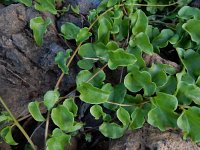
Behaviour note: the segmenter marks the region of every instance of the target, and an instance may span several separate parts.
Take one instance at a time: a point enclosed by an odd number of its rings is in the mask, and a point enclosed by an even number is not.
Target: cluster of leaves
[[[72,50],[66,50],[66,53],[60,51],[56,56],[55,61],[66,76],[69,70],[69,66],[76,53],[81,57],[77,64],[80,70],[76,78],[77,90],[79,99],[86,103],[91,104],[90,113],[96,120],[101,119],[102,123],[99,127],[99,131],[105,136],[114,139],[121,137],[129,129],[137,129],[142,127],[146,121],[153,126],[158,128],[162,131],[172,128],[181,128],[184,134],[184,139],[190,138],[196,142],[200,142],[200,125],[200,65],[200,49],[199,45],[200,41],[200,9],[188,6],[189,1],[183,1],[176,2],[169,0],[161,2],[156,0],[103,0],[98,8],[89,12],[88,19],[90,26],[81,28],[70,22],[63,24],[60,30],[63,38],[66,40],[74,40],[77,44],[77,48],[71,57]],[[58,148],[63,149],[64,145],[70,142],[70,137],[80,129],[85,124],[76,121],[77,112],[78,108],[73,98],[68,98],[63,101],[57,85],[55,90],[49,91],[44,95],[44,101],[40,102],[36,101],[29,104],[28,108],[34,119],[38,121],[46,121],[40,111],[39,104],[44,104],[48,111],[53,122],[58,128],[54,129],[53,133],[46,143],[48,149]],[[169,47],[177,52],[180,61],[181,71],[177,72],[177,70],[168,64],[152,63],[151,66],[147,66],[143,57],[143,54],[152,56],[162,50],[169,51]],[[44,20],[40,17],[31,20],[30,27],[33,31],[35,40],[38,45],[42,45],[42,38],[48,26],[51,22],[49,19]],[[42,2],[38,0],[35,8],[39,10],[45,10],[54,14],[58,13],[55,7],[55,1]],[[122,75],[117,74],[114,78],[119,78],[119,84],[109,83],[106,77],[107,73],[114,70],[118,70]],[[9,135],[3,132],[2,136],[6,139]],[[106,113],[104,109],[108,109],[113,113]],[[104,71],[104,67],[108,67],[108,72]],[[89,39],[93,39],[91,43]]]

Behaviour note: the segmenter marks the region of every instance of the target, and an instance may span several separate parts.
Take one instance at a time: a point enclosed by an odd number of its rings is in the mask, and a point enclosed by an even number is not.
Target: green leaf
[[[36,10],[42,11],[46,11],[51,13],[55,15],[57,14],[56,6],[55,1],[56,0],[36,0],[35,5],[34,6]]]
[[[48,18],[45,20],[44,21],[42,17],[36,17],[30,20],[30,27],[33,31],[34,39],[35,40],[37,45],[40,46],[42,45],[43,41],[43,35],[46,33],[48,25],[52,24],[51,23],[51,19],[49,18]]]
[[[128,90],[130,90],[132,92],[138,92],[142,89],[144,89],[144,95],[151,95],[155,92],[156,88],[155,82],[154,84],[152,81],[151,76],[148,72],[144,71],[139,71],[139,69],[138,68],[134,68],[133,70],[132,68],[132,72],[127,74],[124,80],[124,84]]]
[[[189,20],[185,23],[182,25],[182,28],[187,32],[188,32],[191,37],[192,41],[197,42],[195,43],[200,44],[200,20],[192,19]]]
[[[152,53],[153,55],[153,48],[152,44],[151,44],[148,36],[146,35],[148,34],[146,34],[142,32],[142,33],[137,34],[135,37],[135,44],[140,48],[138,49],[142,49],[140,50],[146,53],[151,55]]]
[[[148,19],[144,12],[142,10],[138,9],[133,16],[134,17],[130,19],[135,21],[134,22],[134,23],[132,22],[133,27],[132,30],[133,35],[136,35],[141,32],[145,32],[147,28],[148,23]]]
[[[8,127],[3,128],[0,133],[0,135],[4,140],[4,141],[10,145],[16,145],[19,143],[16,143],[12,136],[12,127],[10,126],[6,126]]]
[[[74,5],[76,6],[71,5],[71,8],[74,13],[79,14],[80,14],[80,6],[78,5]]]
[[[86,58],[96,58],[96,53],[94,49],[94,45],[91,43],[85,43],[87,44],[83,44],[79,49],[78,53],[81,57]]]
[[[65,145],[70,144],[71,138],[71,136],[66,134],[61,130],[57,128],[53,130],[53,134],[52,137],[48,139],[46,143],[47,147],[46,149],[49,150],[63,150],[65,146]]]
[[[95,105],[91,107],[90,110],[91,115],[95,117],[96,120],[100,119],[100,117],[104,117],[106,115],[103,111],[102,107],[99,105]]]
[[[22,3],[28,7],[31,7],[32,5],[32,0],[16,0],[21,3]]]
[[[185,51],[182,49],[178,48],[177,51],[181,59],[183,64],[189,73],[191,75],[197,77],[200,75],[200,54],[190,49],[189,49],[186,51]]]
[[[164,93],[159,92],[156,97],[152,98],[152,101],[151,101],[154,107],[149,111],[148,116],[148,123],[152,125],[153,126],[157,127],[162,131],[164,131],[168,129],[169,128],[173,128],[177,127],[177,126],[176,122],[178,118],[178,114],[174,111],[176,110],[178,105],[178,101],[176,97],[175,96]]]
[[[55,91],[50,91],[46,92],[46,94],[44,96],[44,103],[46,106],[48,110],[49,110],[54,107],[55,104],[59,99],[60,94],[59,93],[57,90],[53,90]]]
[[[106,76],[103,70],[101,70],[97,68],[96,71],[95,69],[93,73],[89,72],[91,71],[85,70],[80,71],[76,78],[76,83],[78,87],[81,83],[87,82],[91,83],[93,86],[97,87],[101,87],[103,84],[104,79],[105,81]],[[94,76],[98,71],[98,76],[97,74],[94,78]],[[92,78],[94,79],[91,79]]]
[[[126,129],[127,128],[123,128],[118,125],[119,124],[113,123],[108,123],[104,122],[99,128],[100,132],[106,137],[113,139],[116,139],[122,137]]]
[[[112,88],[113,89],[109,91],[111,92],[109,99],[109,102],[118,103],[120,104],[123,103],[124,99],[125,96],[127,91],[126,88],[123,83],[116,85]],[[113,104],[105,103],[104,102],[103,106],[111,110],[114,110],[115,111],[119,106]]]
[[[178,118],[177,123],[178,127],[182,129],[184,134],[184,139],[186,140],[187,137],[191,137],[194,142],[200,142],[200,133],[197,131],[200,131],[200,125],[199,127],[200,121],[200,108],[195,106],[192,107],[187,110],[184,110],[180,117]]]
[[[43,121],[46,119],[42,116],[39,106],[40,103],[37,101],[34,102],[32,102],[28,104],[28,109],[30,113],[35,120],[39,122],[42,121]]]
[[[128,127],[128,126],[130,122],[130,113],[129,115],[128,110],[127,112],[124,108],[120,107],[117,111],[117,118],[122,122],[123,126],[124,127]]]
[[[191,19],[200,19],[200,10],[197,8],[192,7],[188,6],[186,6],[182,7],[179,11],[178,14],[180,18],[188,20]]]
[[[98,41],[100,41],[106,44],[109,42],[110,38],[110,32],[112,28],[112,25],[109,20],[105,17],[104,17],[99,20],[98,35]]]
[[[144,112],[141,108],[137,107],[136,107],[134,111],[133,111],[131,115],[131,119],[130,128],[133,129],[137,129],[142,127],[145,122],[145,118],[143,117],[145,117],[145,113]]]
[[[78,111],[78,107],[74,101],[74,99],[72,98],[68,98],[70,99],[65,99],[64,103],[63,101],[63,107],[64,105],[67,109],[68,108],[69,111],[73,113],[74,116],[76,116]]]
[[[108,0],[107,7],[111,7],[118,3],[119,2],[121,1],[119,0]]]
[[[74,117],[73,113],[69,111],[69,109],[62,105],[61,105],[57,107],[52,109],[51,116],[52,119],[55,125],[57,125],[61,130],[68,131],[70,127],[72,127],[74,123]]]
[[[80,93],[80,99],[85,102],[91,104],[97,104],[106,103],[104,102],[108,101],[110,94],[109,92],[105,91],[95,87],[88,83],[83,83],[79,86],[78,87],[77,89]]]
[[[80,30],[80,28],[74,24],[70,22],[68,22],[64,23],[61,27],[61,33],[62,33],[64,38],[67,40],[76,39],[77,36]]]
[[[189,105],[192,101],[197,104],[200,105],[200,88],[193,84],[189,84],[185,82],[181,81],[179,84],[179,86],[177,96],[178,99],[180,104]]]
[[[153,46],[158,48],[162,48],[167,46],[169,40],[174,36],[174,32],[172,30],[168,29],[163,29],[159,35],[154,38],[152,42]]]
[[[89,70],[92,69],[95,62],[94,60],[86,59],[82,59],[84,60],[79,60],[77,64],[79,67],[80,68],[85,70]]]
[[[64,53],[63,51],[58,52],[56,58],[55,56],[55,61],[57,65],[58,63],[58,67],[62,70],[63,73],[68,74],[69,68],[67,67],[67,63],[66,65],[68,58],[69,60],[70,54],[72,50],[68,49],[70,50],[68,50]]]
[[[110,51],[109,54],[109,60],[108,64],[109,68],[113,70],[115,69],[119,66],[127,66],[135,63],[136,61],[136,59],[134,55],[127,52],[120,48],[121,49],[118,49],[114,51]]]
[[[89,37],[93,34],[89,32],[89,28],[85,27],[81,29],[80,29],[79,33],[78,33],[76,38],[76,42],[79,43],[86,41],[88,38],[89,40]]]
[[[7,111],[5,112],[1,111],[0,116],[0,123],[5,121],[6,122],[13,121],[13,120]]]

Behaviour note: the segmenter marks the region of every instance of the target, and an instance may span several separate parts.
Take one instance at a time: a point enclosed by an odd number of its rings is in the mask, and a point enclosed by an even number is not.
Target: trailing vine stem
[[[117,5],[118,7],[129,6],[135,6],[148,7],[146,6],[151,7],[165,7],[172,6],[178,4],[179,1],[175,2],[170,4],[158,5],[140,4],[121,4]],[[90,25],[88,29],[89,29],[89,31],[91,30],[93,26],[97,23],[98,20],[106,14],[114,9],[114,7],[112,7],[108,9],[104,12],[98,16],[97,17],[91,25]],[[67,66],[68,68],[71,64],[78,51],[81,46],[82,46],[83,42],[81,42],[77,47],[70,58],[67,64]],[[59,89],[60,84],[65,74],[63,73],[62,73],[59,78],[56,84],[55,89]]]
[[[14,123],[22,133],[30,144],[33,149],[33,150],[37,150],[33,142],[27,133],[22,126],[21,126],[12,113],[5,103],[3,99],[0,97],[0,102],[1,102],[3,106],[9,114],[12,119],[14,122]]]

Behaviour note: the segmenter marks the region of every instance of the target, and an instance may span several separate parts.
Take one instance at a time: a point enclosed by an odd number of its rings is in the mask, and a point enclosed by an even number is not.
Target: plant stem
[[[46,143],[48,135],[49,124],[50,116],[50,111],[48,111],[46,120],[45,131],[45,143]],[[45,144],[45,146],[46,146],[46,145]]]
[[[94,74],[91,78],[86,81],[87,82],[89,82],[93,79],[103,70],[108,66],[107,62],[101,69]]]
[[[22,126],[21,126],[12,113],[5,103],[3,99],[0,97],[0,102],[1,102],[3,106],[9,114],[13,120],[15,124],[19,129],[25,137],[30,144],[32,146],[33,150],[37,150],[34,144],[29,136]]]

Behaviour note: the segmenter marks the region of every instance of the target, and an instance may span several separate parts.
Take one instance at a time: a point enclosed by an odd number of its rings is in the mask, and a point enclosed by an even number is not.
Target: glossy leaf
[[[179,11],[178,14],[180,18],[188,20],[191,19],[200,19],[200,10],[197,8],[192,7],[188,6],[186,6],[182,7]]]
[[[119,2],[121,1],[119,0],[108,0],[107,7],[109,7],[113,6]]]
[[[89,28],[85,27],[81,29],[80,28],[78,35],[77,33],[76,42],[78,43],[86,41],[88,38],[89,40],[89,37],[93,34],[89,32]]]
[[[80,68],[85,70],[89,70],[92,69],[95,62],[94,60],[86,59],[82,59],[84,60],[79,60],[77,64],[79,67]]]
[[[63,34],[64,38],[68,40],[75,39],[76,39],[77,36],[80,30],[80,28],[74,24],[70,22],[68,22],[64,23],[61,27],[61,33]]]
[[[130,121],[130,113],[129,115],[128,110],[127,112],[124,108],[120,107],[117,111],[117,117],[122,123],[124,127],[127,127],[129,125]]]
[[[146,53],[151,55],[152,53],[153,55],[153,48],[152,44],[151,44],[149,39],[147,35],[148,34],[146,34],[142,32],[142,33],[137,34],[135,38],[135,44],[140,48],[138,49],[142,49],[140,50]]]
[[[109,42],[110,36],[110,32],[112,28],[112,26],[108,19],[105,17],[101,18],[99,21],[98,36],[98,40],[106,44]]]
[[[18,143],[17,144],[13,138],[12,133],[12,127],[10,126],[6,126],[8,127],[3,128],[0,133],[0,135],[4,140],[4,141],[10,145],[17,145]]]
[[[141,108],[137,107],[136,107],[134,111],[133,111],[131,115],[131,119],[130,128],[133,129],[137,129],[142,127],[145,122],[145,118],[143,117],[145,117],[145,113],[144,112]]]
[[[113,70],[117,68],[119,66],[127,66],[135,63],[136,61],[136,60],[135,56],[127,52],[126,52],[122,49],[118,49],[114,51],[110,51],[109,54],[109,60],[108,64],[109,68]]]
[[[200,44],[200,35],[199,31],[200,25],[200,20],[192,19],[188,20],[185,24],[182,25],[184,26],[182,26],[184,30],[190,34],[192,41],[197,42],[195,43]]]
[[[68,107],[68,110],[74,114],[74,116],[76,116],[78,111],[78,107],[74,101],[74,99],[70,98],[69,99],[65,99],[64,103],[63,101],[63,107],[64,105],[67,109]]]
[[[99,128],[100,132],[106,137],[113,139],[116,139],[122,137],[126,129],[127,128],[123,128],[118,125],[119,124],[113,123],[108,123],[104,122]]]
[[[162,131],[164,131],[168,129],[173,127],[174,129],[177,125],[176,126],[176,122],[178,118],[178,114],[174,111],[176,110],[178,105],[178,101],[176,97],[172,95],[167,94],[159,92],[156,97],[155,96],[152,100],[153,107],[154,106],[148,114],[148,123],[152,125],[153,126],[157,127]]]
[[[68,131],[70,127],[72,127],[74,123],[74,117],[73,113],[69,111],[69,109],[64,106],[61,105],[57,107],[52,109],[51,116],[52,119],[55,125],[57,125],[61,130]]]
[[[16,0],[21,3],[22,3],[28,7],[31,7],[32,5],[32,0]]]
[[[102,107],[99,105],[95,105],[90,108],[90,113],[91,113],[93,117],[95,117],[96,120],[100,119],[100,117],[104,117],[105,116],[105,112],[104,114]]]
[[[42,17],[36,17],[30,20],[30,27],[33,31],[34,39],[35,40],[37,45],[40,46],[42,45],[43,41],[43,35],[46,33],[48,25],[50,25],[51,21],[51,20],[52,19],[48,18],[45,20],[44,21]]]
[[[46,149],[49,150],[56,150],[54,149],[59,150],[63,150],[65,146],[65,145],[70,144],[71,136],[66,134],[61,130],[57,128],[53,130],[53,134],[51,138],[48,139],[46,143],[47,147]]]
[[[185,50],[178,48],[180,49],[177,49],[179,55],[182,60],[183,64],[189,73],[191,75],[196,76],[196,77],[200,75],[200,54],[190,49],[186,51],[183,51]]]
[[[46,94],[44,96],[44,103],[46,106],[49,111],[52,107],[53,109],[53,107],[55,104],[59,99],[60,94],[59,93],[57,90],[53,90],[55,91],[50,91],[46,92]]]
[[[124,99],[125,96],[127,91],[126,88],[122,82],[121,84],[115,85],[116,86],[112,87],[112,90],[110,90],[111,93],[109,98],[109,102],[118,103],[120,104],[123,103]],[[119,107],[119,106],[107,103],[104,103],[103,106],[111,110],[117,110],[115,109]]]
[[[154,47],[162,48],[166,46],[167,46],[169,40],[173,37],[174,33],[172,30],[168,29],[163,29],[160,34],[153,39],[152,43]]]
[[[144,89],[144,95],[151,95],[155,92],[156,88],[155,82],[154,84],[152,81],[151,76],[148,72],[144,71],[139,71],[138,67],[131,71],[133,72],[127,74],[124,80],[124,84],[128,90],[130,90],[132,92],[138,92],[142,89]]]
[[[80,93],[80,99],[85,102],[91,104],[100,104],[105,102],[108,101],[110,93],[107,91],[102,90],[93,86],[89,83],[83,83],[77,88]]]
[[[34,102],[32,102],[28,104],[28,109],[30,113],[35,120],[39,122],[39,121],[43,121],[46,119],[42,116],[39,106],[40,103],[37,101]]]
[[[191,137],[194,142],[200,142],[200,133],[198,132],[200,129],[200,125],[199,127],[200,121],[200,108],[195,106],[192,107],[187,110],[184,110],[180,117],[178,118],[177,123],[178,127],[182,129],[184,134],[184,139],[187,139],[187,137]]]
[[[55,0],[36,0],[35,5],[34,6],[36,10],[42,11],[46,11],[51,13],[55,15],[57,14],[56,5],[55,4]]]
[[[101,70],[97,69],[92,73],[90,71],[86,70],[84,70],[80,71],[76,78],[76,83],[78,87],[81,83],[87,82],[91,83],[93,86],[97,87],[101,87],[103,84],[103,80],[104,82],[106,75],[105,77],[105,73]],[[96,73],[97,72],[99,73],[95,76],[94,76]],[[91,79],[92,78],[94,79]]]
[[[68,50],[64,53],[63,51],[58,52],[56,58],[55,56],[55,61],[57,65],[58,63],[58,67],[62,70],[63,73],[68,74],[69,68],[67,66],[67,60],[68,60],[70,56],[71,50],[70,49]]]
[[[133,35],[136,35],[141,32],[145,32],[148,24],[148,20],[146,15],[145,14],[142,10],[139,9],[135,12],[134,17],[136,17],[131,19],[135,20],[136,18],[136,21],[134,21],[134,25],[132,22],[133,27],[132,30]]]

